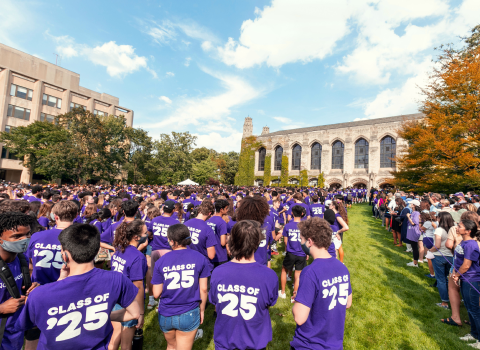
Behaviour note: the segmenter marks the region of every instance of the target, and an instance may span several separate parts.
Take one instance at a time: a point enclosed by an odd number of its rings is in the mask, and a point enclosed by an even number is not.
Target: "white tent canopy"
[[[185,180],[181,182],[180,182],[176,185],[199,185],[199,184],[189,179]]]

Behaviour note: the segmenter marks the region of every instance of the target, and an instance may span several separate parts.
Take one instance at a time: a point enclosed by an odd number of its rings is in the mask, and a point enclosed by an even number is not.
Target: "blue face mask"
[[[139,245],[145,243],[147,241],[148,237],[149,236],[141,236],[139,242],[138,240],[139,244]]]
[[[55,215],[52,213],[50,213],[50,217],[54,222],[55,220]]]
[[[4,240],[2,244],[0,244],[1,247],[6,251],[13,253],[22,253],[26,252],[27,249],[30,241],[30,237],[26,239],[15,241],[6,241]]]
[[[310,255],[310,247],[308,247],[306,246],[306,242],[301,245],[303,251],[306,255]]]

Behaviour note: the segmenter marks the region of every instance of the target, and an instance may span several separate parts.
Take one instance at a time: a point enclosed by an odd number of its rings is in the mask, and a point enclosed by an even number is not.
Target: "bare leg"
[[[462,322],[460,314],[460,306],[461,300],[460,293],[460,289],[454,282],[451,277],[449,277],[448,282],[448,292],[449,296],[452,315],[451,317],[457,324],[462,325]]]
[[[282,294],[285,293],[286,282],[287,276],[287,272],[285,268],[283,267],[282,266],[281,277],[281,288]]]
[[[343,245],[343,243],[339,248],[338,250],[339,254],[339,260],[343,263],[344,254]]]
[[[393,239],[394,241],[394,245],[397,245],[397,235],[396,231],[394,231],[392,230]]]
[[[164,334],[165,338],[167,342],[167,346],[166,350],[175,350],[177,349],[176,334],[177,331],[176,330],[172,330]]]
[[[419,260],[422,261],[424,260],[424,252],[425,254],[423,242],[424,241],[420,241],[419,239],[418,243],[419,255]]]
[[[151,282],[152,276],[152,272],[153,270],[151,266],[151,256],[146,255],[147,264],[148,268],[146,275],[146,282],[148,290],[148,294],[149,296],[153,296],[153,292]]]
[[[295,270],[295,274],[294,287],[294,292],[292,292],[296,294],[297,290],[298,292],[299,282],[301,271],[299,271]]]
[[[135,335],[136,328],[135,326],[129,328],[123,327],[121,337],[121,349],[124,350],[131,350],[132,348],[132,343],[134,335]]]
[[[25,350],[35,350],[37,349],[38,341],[40,340],[36,339],[38,340],[25,340]]]
[[[112,322],[113,329],[113,333],[110,342],[108,346],[108,350],[118,350],[120,346],[121,342],[121,340],[122,326],[120,322]]]
[[[431,276],[435,276],[435,271],[434,273],[433,265],[431,259],[427,259],[428,265],[428,266],[430,273]]]
[[[176,333],[176,350],[191,350],[193,346],[194,340],[197,330],[196,330],[189,332],[184,332],[177,330]]]

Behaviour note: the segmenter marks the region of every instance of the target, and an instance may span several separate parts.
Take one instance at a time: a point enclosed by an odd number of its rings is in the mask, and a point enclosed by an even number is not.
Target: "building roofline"
[[[344,128],[361,126],[374,125],[386,123],[390,123],[399,121],[408,120],[420,119],[425,116],[421,113],[416,113],[414,114],[401,115],[397,116],[380,118],[364,120],[324,125],[320,126],[309,127],[278,131],[267,134],[261,135],[258,137],[267,137],[290,134],[310,132],[324,130],[337,129]]]

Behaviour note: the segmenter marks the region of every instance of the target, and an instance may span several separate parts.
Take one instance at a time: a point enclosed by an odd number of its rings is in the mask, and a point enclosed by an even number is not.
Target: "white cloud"
[[[159,100],[163,101],[168,104],[172,104],[172,100],[166,96],[161,96],[160,95]]]
[[[176,41],[179,36],[183,35],[193,39],[201,41],[218,42],[218,38],[207,28],[202,26],[191,20],[187,22],[178,21],[164,20],[160,22],[155,22],[145,23],[141,21],[144,26],[146,27],[145,32],[152,37],[154,41],[161,45],[166,44],[170,44],[175,41]],[[188,47],[190,43],[183,39],[179,40]]]
[[[25,31],[29,29],[35,23],[28,8],[29,6],[13,0],[2,0],[0,3],[0,43],[19,49],[23,49],[18,45],[18,39],[14,35],[23,35]],[[37,15],[35,18],[38,19]]]
[[[189,67],[190,63],[192,59],[191,57],[186,57],[184,64],[184,66]]]
[[[176,75],[172,72],[167,72],[166,75],[168,77],[173,77]]]
[[[208,52],[209,51],[213,49],[213,45],[212,42],[208,41],[204,41],[201,45],[201,47],[203,50]]]
[[[222,47],[217,48],[218,54],[223,62],[229,65],[233,65],[239,68],[246,68],[261,64],[265,62],[268,66],[279,67],[287,63],[300,61],[307,62],[317,59],[321,59],[332,53],[335,44],[349,32],[348,19],[362,1],[358,0],[273,0],[271,5],[265,7],[261,10],[257,8],[254,13],[258,16],[253,20],[249,19],[242,23],[240,37],[237,41],[232,38]]]
[[[234,151],[239,152],[241,145],[242,133],[235,131],[229,135],[222,137],[219,133],[215,132],[211,132],[207,134],[192,134],[197,136],[196,147],[205,147],[209,148],[214,149],[218,152],[225,152]]]
[[[274,120],[275,118],[275,120],[285,124],[288,124],[292,122],[291,119],[284,117],[273,117]]]
[[[67,58],[77,56],[81,56],[95,64],[106,67],[107,73],[113,77],[121,77],[139,70],[141,68],[145,68],[155,79],[158,75],[147,64],[148,60],[146,57],[136,55],[134,46],[128,45],[119,45],[114,41],[107,42],[100,46],[90,47],[87,45],[77,44],[73,38],[68,36],[61,36],[57,37],[49,34],[47,30],[46,34],[54,40],[58,45],[56,49],[62,57]]]
[[[172,27],[167,24],[168,25],[157,25],[156,27],[152,27],[148,30],[147,34],[151,36],[156,43],[160,44],[166,44],[173,40],[175,40],[176,35],[175,31]]]
[[[257,113],[260,115],[265,115],[265,111],[262,110],[262,109],[258,109],[260,110],[257,110]]]

